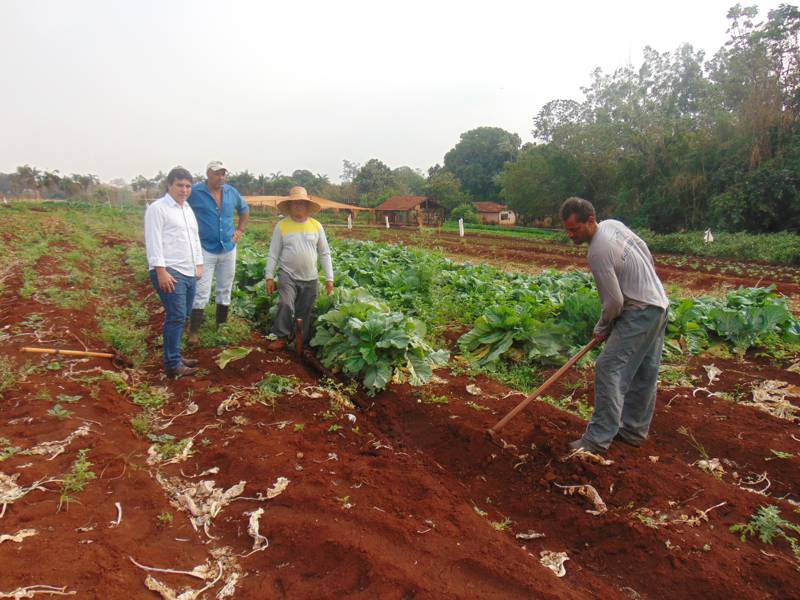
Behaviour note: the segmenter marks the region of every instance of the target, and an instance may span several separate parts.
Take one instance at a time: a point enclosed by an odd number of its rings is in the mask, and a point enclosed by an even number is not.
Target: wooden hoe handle
[[[520,412],[532,401],[545,391],[565,374],[572,366],[601,341],[599,338],[594,337],[590,342],[583,347],[566,363],[531,394],[521,402],[496,424],[487,431],[491,436],[503,427],[515,416]]]
[[[96,352],[88,351],[66,350],[51,348],[45,348],[23,347],[21,350],[25,352],[45,354],[52,354],[68,356],[83,356],[105,358],[113,358],[117,355],[110,353]]]

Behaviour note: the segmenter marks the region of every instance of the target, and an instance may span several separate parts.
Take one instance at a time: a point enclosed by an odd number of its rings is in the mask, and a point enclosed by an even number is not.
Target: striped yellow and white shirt
[[[284,271],[295,280],[310,281],[319,279],[317,265],[318,259],[321,264],[327,281],[333,281],[334,277],[330,250],[323,227],[318,221],[310,217],[302,222],[297,222],[288,217],[278,222],[274,229],[270,245],[265,275],[267,279],[274,278],[276,268]]]

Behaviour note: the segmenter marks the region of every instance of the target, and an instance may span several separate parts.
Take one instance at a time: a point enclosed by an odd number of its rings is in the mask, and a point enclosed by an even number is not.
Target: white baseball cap
[[[218,160],[214,160],[209,162],[206,169],[206,172],[216,172],[222,170],[228,171],[228,169],[223,162]]]

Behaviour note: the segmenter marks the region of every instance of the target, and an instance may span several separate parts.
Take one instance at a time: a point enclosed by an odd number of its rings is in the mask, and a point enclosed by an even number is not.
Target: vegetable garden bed
[[[336,245],[342,290],[364,287],[371,299],[345,291],[319,312],[371,309],[381,325],[369,330],[395,350],[451,351],[447,367],[435,369],[424,385],[410,386],[409,355],[390,362],[405,382],[376,386],[364,412],[351,406],[352,388],[346,381],[321,381],[287,353],[262,352],[263,338],[237,319],[223,332],[204,327],[200,378],[160,380],[158,304],[141,273],[140,216],[98,209],[92,213],[61,207],[43,212],[7,211],[0,232],[16,259],[3,264],[0,382],[0,471],[7,476],[0,490],[29,490],[6,506],[0,533],[16,537],[0,542],[0,594],[44,584],[82,598],[159,598],[144,585],[150,576],[175,590],[207,588],[207,599],[234,588],[232,597],[543,598],[721,597],[773,598],[789,596],[800,581],[789,524],[798,524],[800,431],[791,407],[800,407],[798,355],[791,348],[792,326],[782,299],[767,292],[738,292],[688,304],[679,303],[651,439],[639,450],[613,445],[605,465],[586,457],[567,458],[567,444],[584,429],[579,416],[538,401],[504,429],[505,450],[488,442],[482,433],[523,396],[497,380],[505,375],[530,386],[544,377],[582,337],[592,302],[590,279],[581,273],[521,275],[445,262],[430,253],[377,245]],[[119,371],[103,360],[29,358],[19,348],[37,343],[102,350],[117,343],[146,350],[137,369]],[[504,329],[485,359],[511,331],[511,345],[499,355],[504,368],[474,367],[460,359],[459,338],[490,313]],[[574,413],[591,403],[591,368],[575,370],[551,392],[552,402]],[[241,253],[242,289],[257,283],[260,256]],[[238,297],[236,306],[262,319],[270,303],[257,294]],[[570,486],[591,486],[607,507],[602,514],[589,514],[597,506]],[[529,313],[512,324],[507,313],[489,311],[493,306],[527,305]],[[59,291],[87,290],[84,303],[61,307]],[[542,563],[566,552],[563,578]],[[34,230],[39,250],[26,249],[20,231]],[[569,332],[553,330],[564,314],[571,314]],[[227,353],[230,362],[220,369],[220,354],[236,347],[250,351]],[[530,344],[531,333],[547,334],[548,343]],[[195,509],[179,498],[192,489]],[[762,317],[737,321],[732,313]],[[759,539],[767,526],[770,543]]]

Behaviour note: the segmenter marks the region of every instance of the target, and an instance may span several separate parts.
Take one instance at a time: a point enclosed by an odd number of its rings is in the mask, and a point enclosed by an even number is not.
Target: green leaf
[[[217,357],[216,362],[220,369],[224,369],[230,362],[242,359],[249,355],[253,351],[253,347],[235,347],[231,348],[224,349]]]

